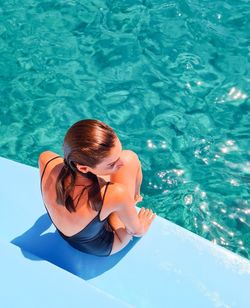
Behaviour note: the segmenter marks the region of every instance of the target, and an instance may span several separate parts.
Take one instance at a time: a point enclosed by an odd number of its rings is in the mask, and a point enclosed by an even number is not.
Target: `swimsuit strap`
[[[108,186],[110,183],[111,182],[107,182],[107,185],[106,185],[102,200],[102,204],[100,209],[98,213],[98,217],[99,216],[102,209],[102,208],[104,201],[106,193]]]
[[[106,193],[108,186],[110,183],[109,181],[107,184],[104,192],[102,205],[103,205]]]
[[[54,157],[47,162],[45,166],[41,177],[40,184],[41,194],[42,192],[42,180],[47,166],[51,161],[57,158],[61,158],[61,156],[58,156]]]

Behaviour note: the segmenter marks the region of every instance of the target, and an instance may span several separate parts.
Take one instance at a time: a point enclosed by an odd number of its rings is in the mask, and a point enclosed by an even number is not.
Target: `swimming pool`
[[[144,205],[152,208],[160,215],[245,257],[250,258],[249,180],[250,176],[249,118],[249,60],[250,52],[248,31],[250,4],[246,1],[142,1],[41,1],[2,1],[0,7],[0,57],[1,110],[0,114],[1,128],[1,155],[36,167],[39,152],[50,149],[62,155],[61,146],[64,133],[71,124],[83,118],[98,118],[114,128],[126,148],[136,151],[141,159],[144,173],[142,192],[144,196]]]

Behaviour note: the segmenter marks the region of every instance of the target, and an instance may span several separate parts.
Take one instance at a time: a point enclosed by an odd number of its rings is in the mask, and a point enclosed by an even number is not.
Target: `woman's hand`
[[[137,234],[133,234],[133,236],[138,237],[140,237],[144,235],[148,230],[152,222],[156,216],[156,214],[150,209],[141,208],[141,209],[138,214],[138,218],[140,222],[142,230],[143,231]]]

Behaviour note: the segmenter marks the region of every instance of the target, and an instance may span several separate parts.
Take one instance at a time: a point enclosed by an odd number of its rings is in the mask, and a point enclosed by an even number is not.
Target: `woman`
[[[55,153],[48,151],[41,153],[39,160],[39,164],[41,179],[41,189],[46,209],[53,223],[61,236],[72,246],[84,252],[100,256],[106,256],[114,254],[124,248],[134,236],[140,237],[146,233],[156,215],[152,210],[142,208],[137,215],[135,204],[141,200],[140,191],[142,176],[140,161],[134,152],[127,150],[122,150],[122,145],[112,128],[98,120],[89,119],[79,121],[72,125],[66,133],[63,146],[64,159]]]

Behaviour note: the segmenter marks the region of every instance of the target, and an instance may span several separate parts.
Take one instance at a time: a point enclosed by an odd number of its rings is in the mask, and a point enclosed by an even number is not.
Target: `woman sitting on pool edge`
[[[72,125],[66,133],[63,144],[64,158],[50,151],[45,151],[39,155],[39,164],[41,179],[41,190],[45,207],[52,222],[62,237],[73,247],[83,252],[99,256],[107,256],[116,253],[125,247],[134,236],[141,237],[146,233],[156,215],[152,210],[141,208],[137,215],[135,204],[141,200],[140,191],[142,176],[141,165],[137,155],[129,150],[122,150],[122,145],[112,128],[100,121],[92,119],[78,121]]]

